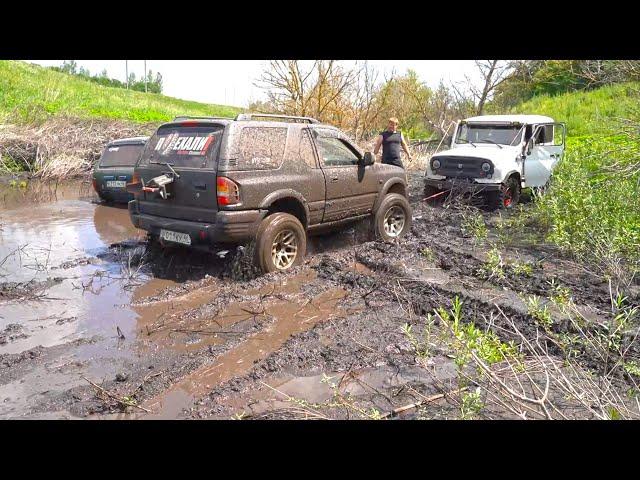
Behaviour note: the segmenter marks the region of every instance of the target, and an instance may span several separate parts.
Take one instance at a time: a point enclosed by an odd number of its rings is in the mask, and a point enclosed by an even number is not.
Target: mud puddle
[[[81,374],[97,378],[109,375],[119,359],[132,357],[131,340],[135,338],[136,312],[127,306],[133,287],[149,279],[141,270],[132,275],[129,266],[117,261],[106,261],[100,257],[113,243],[128,240],[136,242],[145,238],[130,223],[126,208],[98,204],[89,183],[73,182],[59,185],[31,181],[26,188],[6,187],[0,193],[0,341],[0,357],[12,357],[39,347],[52,348],[67,344],[72,346],[65,367],[52,362],[34,369],[17,382],[6,382],[0,370],[0,416],[19,416],[26,412],[27,399],[42,392],[59,391],[77,384]],[[73,343],[84,339],[94,339],[90,342]]]

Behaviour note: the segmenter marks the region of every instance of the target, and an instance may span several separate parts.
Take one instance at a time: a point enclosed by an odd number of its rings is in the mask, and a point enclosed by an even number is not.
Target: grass
[[[567,123],[567,141],[565,158],[554,172],[551,188],[536,204],[534,215],[539,223],[547,228],[547,239],[579,258],[605,265],[605,274],[620,267],[621,260],[632,273],[640,263],[640,135],[638,135],[640,86],[637,82],[608,86],[585,92],[576,92],[555,96],[539,96],[513,109],[519,113],[543,114]]]
[[[199,103],[156,94],[138,92],[119,88],[107,87],[85,80],[79,77],[59,72],[26,62],[1,60],[0,65],[0,123],[30,124],[42,122],[53,116],[67,116],[90,119],[95,118],[125,120],[141,123],[167,121],[178,115],[211,116],[234,116],[243,109],[235,107]]]
[[[554,120],[567,122],[568,135],[575,137],[598,134],[612,134],[612,120],[620,118],[627,118],[639,102],[637,95],[640,90],[640,83],[626,83],[612,85],[589,91],[580,91],[554,96],[544,95],[538,96],[512,109],[513,113],[546,115],[551,116]]]
[[[634,142],[619,136],[599,136],[569,139],[566,157],[554,173],[554,180],[548,194],[542,197],[536,206],[540,214],[549,227],[548,239],[583,258],[601,257],[604,252],[606,258],[622,257],[635,261],[640,260],[640,176],[637,171],[629,174],[627,168],[637,161],[640,150],[640,142]]]

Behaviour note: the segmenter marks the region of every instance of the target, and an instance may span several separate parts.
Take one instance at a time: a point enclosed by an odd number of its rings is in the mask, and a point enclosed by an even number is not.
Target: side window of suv
[[[303,129],[301,132],[300,145],[299,154],[302,161],[312,168],[317,168],[316,158],[311,138],[308,129]]]
[[[285,127],[243,127],[239,142],[239,151],[238,166],[242,169],[274,169],[279,168],[283,161],[288,129]]]
[[[333,137],[318,137],[317,141],[323,165],[328,166],[351,166],[358,165],[359,157],[340,139]]]

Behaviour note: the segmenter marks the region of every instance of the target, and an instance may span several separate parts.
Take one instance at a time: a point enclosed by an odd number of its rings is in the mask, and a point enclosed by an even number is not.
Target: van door
[[[566,134],[566,128],[564,123],[535,125],[532,138],[527,146],[526,157],[524,163],[524,169],[525,187],[541,187],[547,184],[555,167],[562,158],[564,153],[565,140]]]
[[[174,176],[173,181],[165,187],[169,195],[165,198],[155,192],[144,192],[138,198],[138,206],[140,213],[170,218],[200,222],[215,222],[217,207],[216,176],[216,162],[224,126],[210,123],[183,122],[161,126],[148,143],[136,167],[135,171],[147,185],[155,178],[162,175]],[[173,175],[174,170],[179,176]]]
[[[360,154],[353,145],[331,132],[324,134],[319,128],[315,139],[322,169],[325,175],[326,195],[326,201],[323,222],[331,222],[372,212],[373,206],[377,196],[378,186],[377,177],[372,174],[370,166],[363,166]]]

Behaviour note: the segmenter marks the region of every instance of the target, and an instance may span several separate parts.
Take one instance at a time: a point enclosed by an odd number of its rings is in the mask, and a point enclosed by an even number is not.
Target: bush
[[[554,172],[554,180],[548,193],[541,198],[537,206],[539,212],[551,226],[548,239],[581,257],[599,259],[602,253],[622,256],[633,261],[640,260],[640,175],[634,165],[640,155],[640,142],[621,135],[613,136],[594,135],[568,139],[566,157]]]

